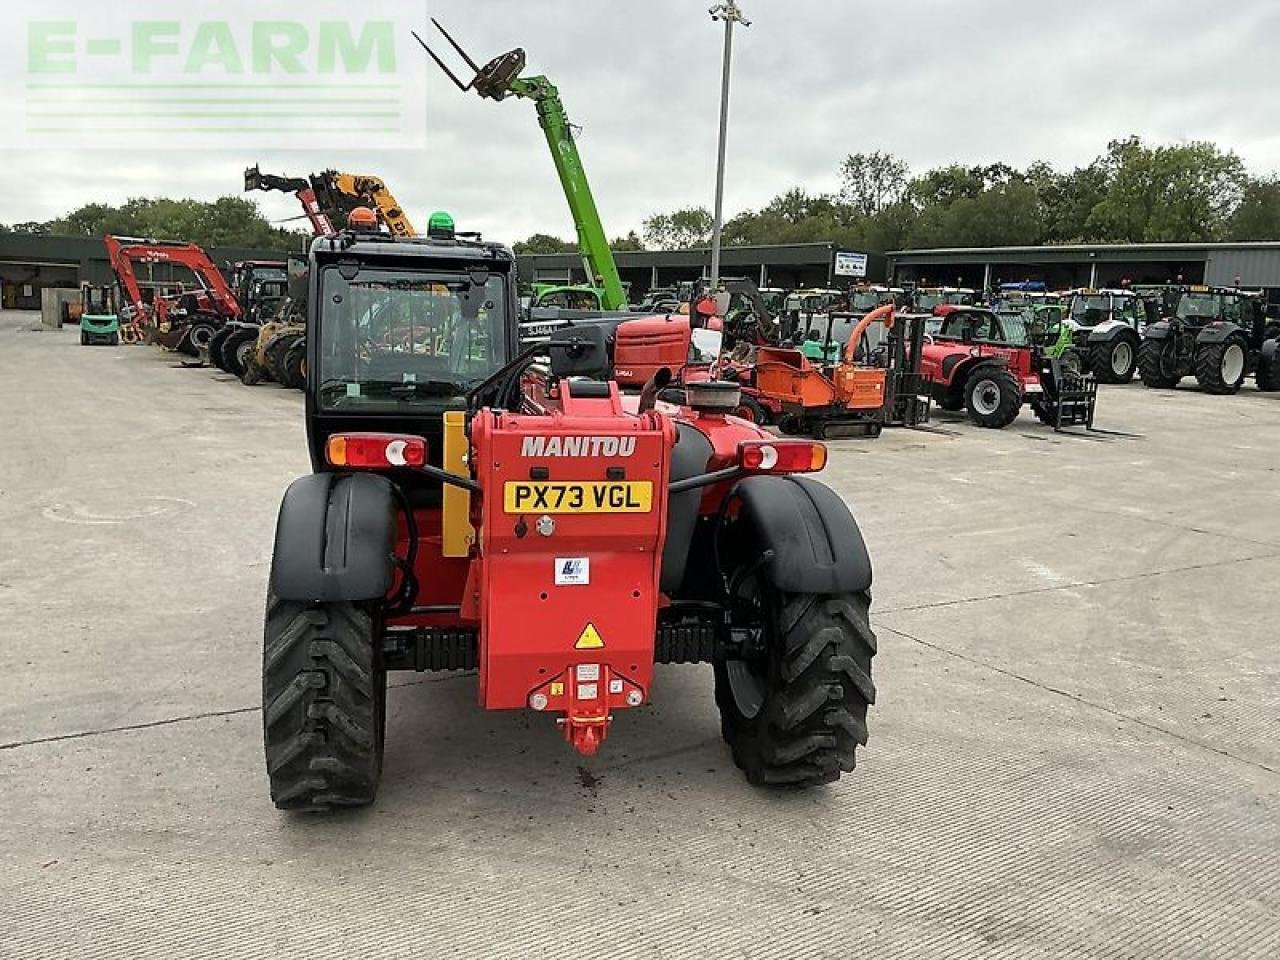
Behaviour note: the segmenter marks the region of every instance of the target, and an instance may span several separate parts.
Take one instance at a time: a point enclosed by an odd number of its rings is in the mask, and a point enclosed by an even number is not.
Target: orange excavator
[[[919,322],[898,323],[893,304],[886,304],[861,318],[834,364],[812,359],[802,349],[766,346],[757,347],[754,366],[755,390],[766,398],[781,403],[783,415],[779,425],[785,434],[810,434],[818,439],[858,436],[878,436],[885,425],[915,426],[928,421],[930,407],[929,390],[919,367],[925,327]],[[874,325],[880,324],[883,333],[873,341],[869,334]]]

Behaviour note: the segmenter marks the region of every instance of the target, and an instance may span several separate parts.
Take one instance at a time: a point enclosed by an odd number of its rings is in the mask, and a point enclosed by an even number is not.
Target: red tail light
[[[815,441],[799,440],[753,440],[740,442],[738,449],[739,464],[743,470],[756,473],[801,473],[821,471],[826,466],[827,450],[824,444]]]
[[[410,435],[375,433],[349,433],[330,435],[326,445],[326,459],[331,466],[359,469],[378,468],[422,467],[426,462],[427,447],[424,438]]]

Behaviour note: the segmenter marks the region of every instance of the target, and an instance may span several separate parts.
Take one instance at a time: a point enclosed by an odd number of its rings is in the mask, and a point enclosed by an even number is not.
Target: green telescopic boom
[[[571,125],[556,87],[544,76],[521,77],[526,61],[524,50],[518,48],[496,58],[480,68],[433,17],[433,22],[457,52],[476,73],[470,84],[464,84],[425,43],[415,32],[415,37],[440,67],[462,91],[473,89],[482,97],[499,101],[511,96],[533,101],[575,225],[579,250],[589,283],[599,289],[602,307],[607,310],[625,309],[627,302],[626,295],[573,134]]]

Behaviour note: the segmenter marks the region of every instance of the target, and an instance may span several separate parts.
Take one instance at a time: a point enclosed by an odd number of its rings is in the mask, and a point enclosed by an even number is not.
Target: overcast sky
[[[727,211],[760,206],[794,184],[816,192],[835,188],[837,162],[850,152],[883,150],[900,155],[917,171],[948,162],[1025,164],[1040,158],[1065,168],[1091,160],[1111,139],[1134,133],[1155,142],[1208,139],[1237,152],[1254,173],[1280,172],[1279,75],[1275,58],[1280,18],[1278,0],[741,0],[753,26],[736,32]],[[708,17],[706,0],[431,0],[430,8],[481,61],[519,44],[529,52],[530,67],[558,83],[573,122],[582,127],[580,146],[610,236],[637,228],[648,213],[712,201],[722,31]],[[168,152],[160,138],[134,143],[129,151],[1,151],[0,223],[50,219],[84,202],[160,194],[208,199],[238,192],[244,166],[261,161],[264,170],[297,174],[332,166],[385,176],[409,213],[424,221],[430,209],[448,208],[463,226],[509,242],[539,231],[572,237],[572,226],[531,103],[496,103],[460,93],[435,71],[428,74],[428,148],[424,151],[329,151],[278,152],[238,149]],[[273,220],[297,216],[296,203],[286,195],[256,195]],[[298,102],[298,108],[323,110],[323,103]]]

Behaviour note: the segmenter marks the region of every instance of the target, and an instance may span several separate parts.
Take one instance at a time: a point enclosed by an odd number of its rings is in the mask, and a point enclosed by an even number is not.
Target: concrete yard
[[[994,433],[941,413],[934,432],[890,432],[877,441],[837,441],[826,478],[854,506],[876,562],[877,702],[858,769],[833,787],[804,793],[767,793],[744,784],[720,738],[709,667],[660,667],[652,707],[621,713],[598,758],[581,763],[546,716],[479,711],[472,676],[392,674],[383,788],[374,808],[330,817],[282,815],[268,801],[260,722],[261,615],[276,509],[287,482],[307,469],[300,395],[269,385],[249,389],[213,369],[186,369],[154,348],[81,348],[75,330],[31,332],[34,315],[5,312],[0,329],[0,957],[862,957],[1266,958],[1280,955],[1280,657],[1276,585],[1280,565],[1280,395],[1147,391],[1140,385],[1103,388],[1095,439],[1056,437],[1025,412],[1011,429]]]

